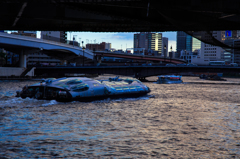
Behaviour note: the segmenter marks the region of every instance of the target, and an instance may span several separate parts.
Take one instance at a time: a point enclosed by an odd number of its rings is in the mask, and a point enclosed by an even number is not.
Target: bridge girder
[[[5,0],[0,2],[0,19],[1,21],[0,30],[28,30],[77,31],[110,32],[131,32],[170,31],[176,31],[181,30],[189,31],[193,30],[197,31],[208,30],[236,30],[240,28],[240,10],[239,12],[240,1],[236,0],[210,0],[206,1],[196,0],[166,1],[125,0],[113,0],[109,1],[105,0],[77,0],[73,1],[65,0],[56,0],[52,1],[46,0]]]

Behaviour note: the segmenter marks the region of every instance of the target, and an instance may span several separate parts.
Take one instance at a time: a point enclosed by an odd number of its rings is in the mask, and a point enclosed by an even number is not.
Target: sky
[[[104,33],[86,32],[67,32],[67,40],[73,39],[73,35],[74,36],[76,41],[80,42],[84,41],[84,43],[82,44],[86,45],[86,43],[99,43],[104,42],[111,43],[112,47],[112,48],[126,50],[126,48],[133,48],[133,43],[134,33],[114,33],[112,32],[108,33]],[[176,32],[159,32],[163,34],[163,37],[167,37],[168,39],[168,49],[170,52],[170,48],[172,45],[172,50],[175,51],[176,51]],[[37,32],[38,36],[39,36],[40,32]]]
[[[76,41],[84,41],[84,45],[87,43],[99,43],[104,42],[111,43],[112,47],[112,48],[126,50],[126,48],[133,48],[133,43],[134,33],[103,33],[85,32],[68,32],[67,34],[67,38],[68,40],[73,39],[73,35],[74,36]],[[176,51],[176,32],[161,32],[163,35],[163,37],[167,37],[168,39],[168,48],[170,52],[170,47],[172,46],[173,51]]]

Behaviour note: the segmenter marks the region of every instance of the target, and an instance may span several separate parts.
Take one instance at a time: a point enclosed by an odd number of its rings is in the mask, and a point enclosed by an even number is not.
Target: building
[[[199,38],[200,40],[201,36],[200,34],[195,34],[194,33],[195,37],[193,37],[190,35],[189,35],[182,31],[178,31],[177,34],[177,48],[176,55],[175,53],[176,58],[180,58],[182,50],[183,51],[184,51],[188,53],[189,54],[193,54],[194,52],[197,53],[201,47],[201,41],[197,39]]]
[[[134,34],[134,49],[139,48],[145,48],[146,52],[150,52],[155,51],[157,52],[157,56],[161,56],[163,54],[162,49],[163,51],[162,33],[153,33],[145,32],[141,32],[137,34]]]
[[[133,54],[138,55],[144,55],[146,51],[145,52],[145,48],[134,48],[133,53]]]
[[[98,43],[94,44],[96,43],[92,44],[86,44],[86,49],[92,50],[95,51],[104,51],[112,49],[111,48],[111,43],[101,42],[103,43],[97,44]]]
[[[184,35],[183,33],[180,39],[186,40],[185,42],[181,42],[179,43],[187,45],[185,47],[182,45],[178,45],[179,48],[178,49],[182,48],[183,49],[183,50],[181,50],[180,54],[180,58],[185,60],[189,63],[193,63],[193,59],[197,59],[197,57],[200,53],[201,45],[201,41],[196,38],[186,34],[184,39],[183,36]],[[185,48],[185,51],[184,49],[183,48]],[[177,55],[178,57],[178,52]],[[179,38],[178,39],[179,41]]]
[[[11,32],[11,34],[18,35],[31,37],[36,38],[36,31],[19,31],[17,32]]]
[[[180,58],[181,51],[184,50],[185,52],[186,48],[186,39],[187,35],[186,33],[182,31],[178,31],[177,34],[176,49],[175,58]]]
[[[240,31],[238,30],[231,30],[233,31],[228,30],[226,31],[224,31],[223,34],[224,34],[223,37],[224,44],[228,45],[228,46],[236,48],[237,47],[239,48],[240,46]],[[236,64],[240,65],[240,56],[239,52],[240,53],[239,49],[227,48],[224,48],[224,50],[222,56],[225,62],[226,60],[226,63],[238,63]]]
[[[223,53],[224,61],[225,59],[226,63],[238,63],[236,64],[240,65],[240,51],[239,49],[225,48],[224,52]],[[240,39],[227,39],[223,42],[226,44],[231,47],[236,47],[240,48]]]
[[[41,31],[41,39],[44,39],[54,41],[63,43],[67,43],[66,32],[64,31]]]
[[[232,54],[233,57],[232,60],[233,58],[232,63],[238,63],[236,64],[240,65],[240,50],[238,49],[233,49],[233,53]],[[235,39],[233,42],[234,47],[240,48],[240,39]]]
[[[182,58],[180,59],[183,59],[187,61],[187,63],[195,63],[193,62],[195,58],[196,60],[198,56],[198,52],[193,52],[183,51],[182,49],[180,57]]]
[[[169,57],[168,46],[168,38],[164,37],[162,39],[162,56],[165,57]]]
[[[217,46],[216,46],[202,42],[201,43],[201,48],[196,59],[195,57],[191,62],[200,65],[208,65],[210,61],[224,61],[223,54],[224,50],[221,47]],[[224,36],[222,31],[213,31],[209,33],[205,32],[201,32],[203,33],[201,35],[203,39],[211,39],[213,38],[221,42],[223,42],[223,36]]]

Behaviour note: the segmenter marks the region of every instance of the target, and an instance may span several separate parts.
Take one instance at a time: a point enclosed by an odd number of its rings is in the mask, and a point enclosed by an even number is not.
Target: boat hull
[[[183,81],[181,80],[175,81],[165,80],[159,81],[158,79],[157,83],[160,84],[170,84],[183,83]]]
[[[160,75],[162,76],[158,76],[158,78],[157,83],[160,84],[172,84],[183,83],[182,78],[181,80],[181,76],[169,75]]]

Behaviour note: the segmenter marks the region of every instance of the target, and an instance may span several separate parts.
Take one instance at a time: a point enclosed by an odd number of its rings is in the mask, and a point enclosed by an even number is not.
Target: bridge
[[[46,1],[40,0],[28,1],[30,0],[4,0],[0,2],[0,15],[1,21],[0,30],[47,30],[58,31],[62,30],[71,31],[82,31],[105,32],[150,32],[173,31],[195,31],[228,30],[238,30],[240,26],[239,18],[240,14],[239,8],[240,4],[240,0],[209,0],[205,1],[201,0],[162,1],[130,0],[50,0]]]
[[[26,69],[26,55],[31,53],[40,52],[58,59],[67,61],[72,62],[78,62],[82,61],[82,58],[93,60],[94,59],[94,55],[91,51],[87,50],[84,50],[80,47],[62,43],[48,40],[35,38],[31,37],[16,35],[4,33],[0,33],[0,48],[3,48],[8,51],[19,54],[20,56],[20,67],[25,67]]]
[[[178,64],[182,63],[186,63],[186,61],[181,59],[170,58],[168,57],[166,58],[158,56],[152,56],[136,54],[120,53],[107,52],[99,51],[95,51],[94,53],[98,58],[99,59],[101,57],[113,57],[120,58],[129,59],[137,61],[149,61],[159,63],[159,62],[170,63]]]
[[[122,75],[135,77],[140,78],[159,75],[163,74],[176,73],[190,73],[188,72],[197,73],[195,72],[204,73],[239,73],[240,71],[240,67],[235,67],[213,66],[197,66],[193,67],[185,66],[97,66],[99,67],[94,66],[91,66],[87,67],[37,67],[35,71],[35,75],[37,76],[50,77],[62,77],[67,75],[65,74],[105,74]]]

